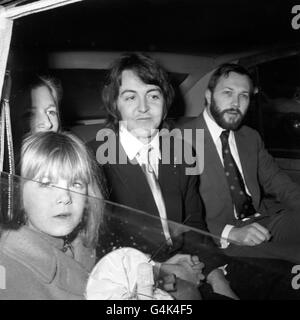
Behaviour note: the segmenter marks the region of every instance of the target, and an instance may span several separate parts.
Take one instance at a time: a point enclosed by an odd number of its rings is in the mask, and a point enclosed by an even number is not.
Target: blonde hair
[[[35,89],[42,87],[46,87],[49,91],[54,101],[56,107],[59,126],[58,127],[58,131],[61,131],[61,126],[62,128],[61,122],[60,107],[60,103],[62,99],[63,95],[63,89],[60,80],[54,77],[47,75],[35,75],[31,81],[30,86],[29,84],[30,93]],[[32,130],[31,125],[30,127],[30,133]]]
[[[43,85],[47,86],[52,95],[57,106],[57,109],[59,106],[63,95],[63,91],[62,86],[60,80],[51,76],[47,75],[41,75],[37,77],[40,79],[40,86],[44,86]],[[38,87],[38,83],[36,86]]]
[[[40,132],[27,137],[23,142],[21,154],[21,177],[28,179],[38,181],[46,176],[51,180],[55,181],[59,177],[72,182],[79,180],[83,181],[87,186],[87,200],[88,204],[84,213],[81,234],[82,232],[84,244],[89,247],[95,245],[98,237],[98,230],[102,214],[102,197],[97,178],[97,164],[85,146],[83,142],[71,133],[63,132],[58,133],[52,132]]]

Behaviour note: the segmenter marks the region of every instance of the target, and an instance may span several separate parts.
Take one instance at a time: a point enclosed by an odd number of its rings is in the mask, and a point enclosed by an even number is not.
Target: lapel
[[[216,182],[216,188],[221,192],[220,197],[224,191],[224,190],[228,190],[229,193],[228,185],[223,166],[216,148],[213,140],[202,114],[198,118],[199,123],[197,124],[196,128],[204,128],[204,169],[202,175],[204,180],[210,183]]]
[[[225,175],[223,166],[216,148],[207,126],[202,114],[198,117],[198,128],[203,128],[205,136],[204,138],[205,150],[203,178],[205,181],[209,181],[210,184],[215,182],[215,190],[219,190],[220,194],[220,197],[230,196],[230,192],[228,186],[227,180]],[[255,162],[252,156],[256,153],[252,149],[251,142],[248,137],[242,129],[240,129],[234,132],[237,147],[242,168],[246,184],[252,196],[256,199],[258,192],[253,179],[256,175]],[[209,163],[210,164],[205,167],[205,163]],[[227,190],[226,194],[224,194],[224,190]]]
[[[255,162],[253,158],[254,152],[252,151],[252,147],[249,140],[244,132],[240,129],[234,133],[237,147],[241,164],[246,184],[253,198],[256,189],[255,187],[255,183],[251,177],[255,176]]]
[[[182,202],[180,192],[181,188],[180,183],[180,166],[173,164],[176,162],[174,152],[174,145],[171,138],[170,145],[170,150],[163,150],[165,152],[169,152],[170,158],[170,163],[163,163],[161,158],[159,162],[158,173],[158,179],[164,200],[167,213],[168,219],[171,220],[182,222]],[[162,153],[162,140],[164,138],[163,134],[160,138],[160,149]],[[169,139],[168,134],[165,138]]]
[[[125,150],[119,142],[119,138],[117,135],[117,148],[116,152],[117,156],[117,163],[113,165],[110,165],[110,169],[114,174],[117,178],[117,181],[115,187],[119,189],[123,189],[125,194],[131,201],[133,207],[147,212],[155,215],[159,216],[155,202],[150,187],[140,166],[135,159],[131,162],[127,156]],[[119,159],[123,159],[127,162],[124,164],[119,162]],[[121,183],[118,186],[118,180]]]

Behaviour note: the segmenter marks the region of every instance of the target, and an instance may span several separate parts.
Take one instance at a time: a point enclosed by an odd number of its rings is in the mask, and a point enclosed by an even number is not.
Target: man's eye
[[[230,96],[232,95],[232,92],[228,90],[227,90],[223,92],[225,93],[223,94]]]
[[[160,96],[158,95],[150,95],[150,99],[155,100],[159,100],[160,98]]]
[[[135,100],[135,96],[127,96],[125,99],[125,101],[134,101]]]
[[[246,94],[242,94],[241,96],[246,99],[249,99],[249,94],[245,93]]]
[[[153,92],[149,92],[147,96],[148,99],[151,100],[155,101],[156,100],[160,100],[162,97],[161,93],[158,91],[151,91]]]

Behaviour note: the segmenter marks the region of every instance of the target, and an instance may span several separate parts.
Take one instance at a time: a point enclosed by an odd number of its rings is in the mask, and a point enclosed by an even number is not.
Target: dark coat
[[[295,183],[283,172],[279,168],[272,156],[268,153],[258,132],[246,126],[242,126],[239,130],[235,131],[235,139],[243,171],[246,184],[251,194],[254,206],[257,211],[266,216],[274,214],[282,210],[284,206],[292,211],[300,208],[300,191],[299,186]],[[224,170],[216,148],[202,114],[200,116],[191,121],[179,126],[183,129],[204,129],[204,169],[200,177],[200,193],[204,203],[206,220],[209,230],[213,233],[220,236],[226,224],[236,225],[237,221],[234,217],[230,192]],[[266,196],[271,196],[281,203],[280,207],[275,201],[266,201]],[[192,145],[195,147],[195,140]]]
[[[108,184],[109,200],[147,213],[146,214],[122,207],[115,207],[110,211],[106,205],[109,220],[106,234],[99,246],[103,248],[103,242],[107,241],[107,235],[113,233],[111,240],[112,246],[134,246],[147,253],[152,254],[165,243],[158,211],[150,188],[141,167],[136,162],[130,163],[117,135],[116,159],[126,159],[127,164],[114,163],[116,164],[106,163],[103,167]],[[186,169],[190,165],[177,163],[180,157],[176,155],[171,142],[170,153],[170,162],[166,164],[160,161],[158,178],[165,203],[168,220],[188,225],[202,230],[207,231],[203,216],[202,203],[198,192],[199,184],[199,175],[186,175]],[[184,243],[189,246],[187,251],[193,254],[193,245],[196,252],[203,245],[201,259],[205,262],[207,271],[224,264],[223,257],[221,263],[213,252],[217,249],[210,237],[201,237],[195,232],[186,233],[183,226],[170,222],[169,227],[174,245],[171,250],[175,251]],[[89,145],[97,155],[97,148],[102,144],[93,142]],[[162,261],[166,256],[160,255],[155,258]],[[181,236],[184,232],[184,237],[175,237],[178,232]],[[165,137],[161,137],[160,146]],[[128,241],[124,243],[124,239],[128,239]],[[183,144],[183,140],[178,143]]]

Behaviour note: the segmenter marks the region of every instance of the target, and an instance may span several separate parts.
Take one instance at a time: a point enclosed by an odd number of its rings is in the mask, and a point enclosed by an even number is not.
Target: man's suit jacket
[[[171,163],[165,164],[160,161],[158,178],[162,193],[165,203],[168,220],[184,224],[207,231],[207,227],[203,217],[203,206],[198,192],[199,184],[199,176],[187,175],[185,171],[188,165],[175,163],[172,159],[177,158],[174,155],[174,150],[171,142],[170,155]],[[147,213],[154,216],[160,217],[150,188],[140,165],[131,163],[117,137],[117,160],[120,152],[127,159],[127,164],[113,164],[107,163],[102,166],[104,170],[108,184],[109,200]],[[125,228],[127,231],[130,224],[134,229],[133,233],[141,237],[146,238],[156,244],[161,243],[165,241],[162,231],[161,224],[159,219],[150,219],[142,215],[134,215],[134,221],[130,220],[130,215],[128,210],[118,210],[117,214],[127,217],[130,222],[126,227],[119,228],[115,233],[123,233]],[[195,253],[200,246],[203,240],[203,248],[207,246],[212,249],[203,250],[202,257],[205,262],[207,271],[223,264],[224,260],[212,252],[217,249],[210,237],[205,237],[199,238],[194,232],[190,232],[187,243],[195,242]],[[93,142],[88,145],[96,152],[101,143]],[[146,253],[150,246],[140,246]],[[172,237],[176,229],[171,226],[170,231]],[[147,230],[147,226],[152,227],[152,230]],[[208,258],[204,258],[205,254]]]
[[[257,211],[266,216],[273,214],[283,209],[283,206],[279,206],[273,201],[265,201],[267,196],[272,196],[288,209],[295,210],[300,208],[300,190],[298,185],[294,183],[286,174],[282,172],[270,154],[266,150],[258,132],[246,126],[242,126],[240,129],[234,132],[238,151],[246,184],[251,194],[254,206]],[[200,177],[200,193],[204,203],[206,220],[208,228],[212,233],[220,236],[226,224],[237,225],[238,221],[234,217],[234,211],[226,176],[218,153],[202,114],[200,116],[179,126],[183,129],[204,129],[204,169]],[[194,139],[193,144],[194,148],[196,143]]]
[[[158,179],[159,183],[165,203],[168,219],[177,222],[181,223],[187,220],[189,224],[192,222],[202,229],[205,229],[205,224],[202,215],[202,206],[200,198],[197,191],[199,181],[197,176],[189,176],[185,174],[186,165],[176,164],[171,160],[171,164],[164,164],[160,160],[158,168]],[[150,187],[142,170],[140,165],[131,163],[127,157],[128,164],[108,164],[104,165],[105,173],[109,184],[110,200],[114,201],[151,214],[155,216],[159,216],[158,210],[155,203]],[[120,152],[125,152],[121,145]]]

